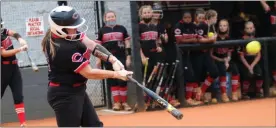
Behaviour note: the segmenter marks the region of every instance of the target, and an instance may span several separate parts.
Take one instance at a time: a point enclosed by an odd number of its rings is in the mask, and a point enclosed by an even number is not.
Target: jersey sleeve
[[[8,37],[8,29],[4,28],[2,32],[1,31],[1,35],[7,35]],[[2,40],[4,39],[1,39],[1,50],[4,49],[3,45],[2,44]]]
[[[101,44],[102,44],[102,41],[103,33],[101,28],[98,33],[97,38],[95,41],[96,43]]]
[[[122,25],[123,30],[123,34],[124,40],[130,40],[130,37],[128,33],[126,28],[123,26]]]
[[[208,25],[205,23],[200,23],[198,27],[197,28],[196,33],[198,38],[203,38],[207,36],[208,34],[207,35],[208,31]]]
[[[181,29],[181,27],[179,23],[178,22],[175,26],[174,31],[174,35],[176,39],[179,38],[181,38],[183,33]]]
[[[208,34],[208,25],[206,24],[202,24],[202,27],[201,25],[203,32],[203,36],[207,36]]]
[[[158,25],[158,30],[160,34],[165,34],[166,32],[164,26],[160,25]]]

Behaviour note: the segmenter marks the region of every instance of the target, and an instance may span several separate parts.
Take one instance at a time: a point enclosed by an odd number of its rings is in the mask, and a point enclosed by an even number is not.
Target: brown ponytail
[[[47,48],[47,43],[50,43],[50,54],[52,58],[54,58],[56,54],[56,50],[55,47],[58,46],[56,43],[55,44],[51,37],[51,31],[52,30],[48,29],[41,43],[43,52],[46,53],[47,51],[46,46]]]
[[[208,21],[209,20],[213,17],[217,16],[217,12],[214,10],[211,9],[207,11],[205,15],[206,20]],[[210,27],[212,27],[214,31],[215,34],[216,32],[215,25],[214,24],[208,27],[208,34],[210,31]]]

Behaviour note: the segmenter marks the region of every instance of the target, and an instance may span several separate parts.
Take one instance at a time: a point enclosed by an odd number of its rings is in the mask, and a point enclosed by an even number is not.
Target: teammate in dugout
[[[195,32],[196,27],[195,24],[192,23],[192,16],[190,12],[184,12],[182,18],[175,26],[175,30],[174,30],[176,42],[177,44],[190,43],[190,44],[197,43],[197,36]],[[182,50],[183,65],[185,84],[186,82],[186,100],[189,105],[198,105],[201,103],[192,99],[193,89],[198,83],[197,84],[195,73],[193,69],[193,67],[191,63],[190,52],[189,50]]]
[[[248,93],[250,86],[250,80],[252,79],[256,80],[256,89],[257,97],[263,97],[263,92],[262,85],[263,87],[262,69],[259,63],[261,58],[261,52],[258,53],[253,55],[247,53],[245,47],[240,47],[239,52],[241,63],[239,66],[240,70],[241,78],[243,82],[242,83],[243,88],[242,89],[242,94],[244,99],[249,99]],[[254,23],[250,21],[249,21],[245,23],[244,32],[244,36],[241,38],[246,39],[250,39],[255,38],[255,30]]]
[[[269,59],[268,59],[270,62],[270,66],[272,70],[273,84],[274,88],[273,92],[272,92],[275,97],[276,95],[276,52],[275,48],[276,46],[276,42],[273,42],[269,45],[272,47],[268,47],[269,57],[268,55]],[[271,28],[272,32],[272,36],[276,37],[276,1],[274,1],[274,3],[272,7],[271,8],[270,14],[271,14],[270,18],[271,20],[272,30]]]
[[[103,123],[99,119],[86,92],[86,83],[87,79],[99,79],[114,78],[123,80],[127,80],[127,76],[133,73],[125,70],[124,67],[120,61],[102,46],[89,39],[85,34],[85,32],[88,28],[85,24],[85,19],[81,18],[77,11],[73,8],[68,6],[60,6],[53,9],[50,13],[48,18],[50,27],[42,42],[42,48],[47,58],[49,69],[48,78],[49,80],[47,96],[48,102],[54,111],[55,113],[58,127],[103,127]],[[91,52],[95,56],[105,61],[111,62],[115,71],[111,71],[98,69],[92,69],[89,63]],[[86,27],[84,31],[80,31],[84,25]]]
[[[160,33],[160,38],[163,50],[162,51],[159,55],[158,60],[162,62],[165,62],[169,64],[167,72],[168,74],[170,67],[171,69],[172,63],[176,61],[176,50],[169,50],[173,48],[169,48],[174,46],[176,45],[170,46],[172,45],[168,45],[168,43],[172,43],[174,42],[169,42],[168,35],[168,34],[163,23],[161,23],[161,19],[163,18],[163,13],[162,6],[158,3],[154,3],[153,7],[153,11],[152,24],[156,25],[159,33]],[[179,106],[180,104],[178,100],[176,99],[172,99],[168,102],[174,106]]]
[[[4,94],[7,87],[9,86],[11,89],[14,101],[15,108],[18,118],[20,122],[20,126],[22,127],[26,126],[25,115],[25,109],[23,99],[23,87],[22,79],[19,67],[17,66],[18,62],[16,56],[16,54],[27,50],[28,46],[25,40],[16,32],[3,27],[4,22],[3,22],[1,17],[1,65],[2,63],[1,72],[1,98],[2,98]],[[11,40],[10,37],[13,37],[17,39],[21,46],[20,48],[14,48]]]
[[[145,64],[147,60],[146,58],[148,58],[148,68],[146,76],[146,80],[148,80],[149,76],[153,69],[154,65],[156,65],[156,64],[158,60],[158,53],[162,52],[162,48],[160,46],[160,34],[156,25],[152,24],[151,22],[153,14],[153,11],[151,6],[145,5],[139,9],[139,14],[141,21],[139,24],[139,28],[140,42],[141,46],[140,53],[143,65],[144,64]]]
[[[163,49],[163,45],[166,43],[168,43],[168,35],[166,31],[165,27],[163,23],[161,23],[161,19],[163,18],[163,11],[161,5],[158,3],[154,3],[152,9],[153,9],[153,13],[151,23],[157,26],[158,33],[160,34],[160,40],[159,44],[160,44],[159,46]],[[163,52],[158,53],[158,62],[165,62],[165,58],[164,60],[166,53],[165,54],[164,50],[161,51]]]
[[[221,94],[221,98],[223,102],[229,102],[229,99],[226,90],[226,82],[227,84],[226,77],[226,72],[229,72],[229,70],[232,74],[232,82],[231,80],[232,88],[232,99],[233,101],[237,101],[238,100],[238,96],[237,91],[239,84],[239,73],[236,65],[232,60],[231,62],[232,50],[231,48],[215,48],[210,51],[211,55],[211,56],[215,61],[216,64],[219,71],[219,78]],[[231,40],[229,33],[230,29],[229,26],[229,22],[225,19],[223,19],[219,21],[218,34],[217,41],[226,40]]]
[[[195,79],[196,78],[198,83],[204,80],[204,81],[201,87],[197,89],[197,94],[196,99],[199,100],[205,95],[206,90],[210,87],[213,82],[218,76],[218,70],[213,59],[211,58],[209,50],[194,50],[190,52],[190,56],[194,71],[195,75]],[[196,31],[198,43],[213,43],[216,41],[217,35],[215,29],[215,25],[217,21],[217,12],[214,10],[208,10],[205,14],[205,19],[207,20],[196,25]],[[207,36],[209,32],[213,32],[214,34],[213,36],[209,37]],[[205,103],[207,103],[210,101],[207,99],[205,99]],[[207,77],[204,76],[208,75],[207,76]]]
[[[127,31],[125,27],[116,23],[116,16],[115,12],[111,11],[109,11],[104,14],[104,18],[105,26],[100,29],[98,35],[98,39],[95,41],[105,47],[108,50],[124,64],[124,66],[129,67],[131,63],[131,53],[130,42],[130,38]],[[127,111],[130,111],[131,109],[127,103],[127,82],[121,80],[115,79],[108,79],[107,82],[108,85],[111,86],[111,91],[113,98],[114,103],[113,106],[113,110],[117,111],[123,109]],[[113,70],[112,68],[112,64],[108,62],[104,62],[104,65],[107,70]],[[100,68],[101,66],[101,60],[97,58],[97,67]]]

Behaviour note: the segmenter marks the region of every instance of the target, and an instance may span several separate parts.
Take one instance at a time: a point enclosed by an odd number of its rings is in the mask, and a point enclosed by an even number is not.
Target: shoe
[[[19,125],[21,126],[19,127],[23,128],[27,126],[25,122]]]
[[[242,96],[242,100],[243,99],[247,100],[251,98],[246,94],[243,94]]]
[[[191,99],[188,99],[186,100],[187,104],[193,106],[200,105],[202,103],[200,101],[196,101],[190,98]]]
[[[222,93],[221,96],[223,102],[229,102],[230,101],[227,95],[227,93]]]
[[[122,103],[122,106],[125,111],[130,111],[132,108],[125,102],[126,103]]]
[[[232,92],[232,100],[234,101],[238,101],[239,100],[238,97],[238,92],[236,91],[234,92]]]
[[[276,96],[276,90],[275,88],[272,92],[272,96]]]
[[[114,103],[113,105],[113,109],[114,111],[118,111],[121,110],[121,104],[119,103]]]
[[[212,97],[210,92],[206,92],[204,95],[204,103],[207,104],[210,102],[212,98],[210,97]]]
[[[194,98],[198,101],[200,101],[202,99],[203,95],[201,91],[201,88],[200,87],[196,89],[197,93],[196,94],[196,98]]]
[[[177,101],[179,100],[172,100],[171,99],[170,104],[172,104],[173,107],[177,107],[180,106],[180,102]]]
[[[262,88],[259,93],[258,91],[256,94],[257,99],[258,98],[260,98],[264,97],[263,90]]]

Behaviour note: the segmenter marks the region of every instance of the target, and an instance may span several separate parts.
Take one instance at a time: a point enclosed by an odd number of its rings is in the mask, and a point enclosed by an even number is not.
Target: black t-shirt
[[[198,38],[202,38],[207,37],[208,33],[208,26],[207,23],[203,22],[202,22],[197,25],[196,26],[196,33],[198,37]],[[209,29],[209,32],[213,32],[214,31],[210,31]]]
[[[220,58],[224,58],[228,56],[228,52],[234,50],[231,48],[214,48],[213,51],[214,55]],[[229,37],[224,38],[226,39],[222,39],[222,38],[218,36],[217,39],[217,41],[230,40],[232,39]]]
[[[147,24],[141,23],[140,22],[139,27],[140,42],[142,50],[145,56],[147,57],[149,56],[149,52],[156,52],[157,45],[156,44],[157,39],[160,37],[160,34],[156,25],[152,24]]]
[[[197,38],[196,33],[196,28],[195,24],[191,23],[184,23],[182,20],[178,22],[175,26],[174,33],[175,33],[175,37],[176,39],[179,38],[189,39],[193,38]]]
[[[164,24],[158,23],[157,26],[158,32],[161,34],[166,34],[166,31],[164,26],[162,25]]]
[[[62,38],[60,38],[52,34],[52,38],[53,42],[58,46],[55,46],[56,53],[54,58],[51,57],[50,50],[50,44],[49,40],[46,46],[46,52],[45,54],[48,62],[49,70],[48,77],[49,81],[62,84],[69,85],[69,86],[78,83],[83,83],[87,81],[87,79],[81,75],[79,74],[80,70],[90,63],[89,58],[90,60],[91,51],[80,41],[82,40],[76,41],[69,41]],[[83,33],[81,36],[85,36]]]
[[[1,49],[4,48],[2,49],[9,50],[14,49],[12,42],[9,36],[8,35],[9,30],[5,28],[4,27],[2,31],[1,29]],[[16,60],[16,56],[14,55],[15,56],[5,57],[1,57],[1,62],[4,61],[11,61]]]
[[[197,38],[206,38],[208,34],[208,30],[210,32],[214,32],[214,31],[211,26],[210,29],[208,25],[206,22],[202,22],[196,25],[196,31],[195,29],[197,36]],[[206,52],[209,50],[193,50],[193,53],[199,53]]]
[[[128,33],[125,27],[120,25],[117,25],[112,28],[112,27],[105,26],[99,30],[98,37],[96,41],[96,42],[101,44],[102,45],[114,55],[114,56],[119,57],[125,57],[125,40],[129,40],[130,38]]]

